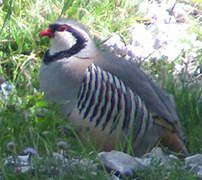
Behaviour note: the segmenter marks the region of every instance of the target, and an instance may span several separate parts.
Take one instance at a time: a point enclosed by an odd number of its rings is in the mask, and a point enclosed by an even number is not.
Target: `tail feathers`
[[[185,146],[183,141],[179,136],[177,133],[171,133],[166,136],[161,138],[160,143],[164,146],[168,148],[168,150],[175,152],[179,158],[183,158],[182,159],[188,156],[189,156],[189,154]]]

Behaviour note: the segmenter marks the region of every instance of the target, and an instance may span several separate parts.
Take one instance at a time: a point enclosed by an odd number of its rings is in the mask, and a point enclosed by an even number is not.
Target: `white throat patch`
[[[76,43],[76,40],[72,34],[68,32],[56,32],[55,35],[56,36],[52,38],[51,43],[50,51],[50,55],[54,55],[55,53],[69,49]]]

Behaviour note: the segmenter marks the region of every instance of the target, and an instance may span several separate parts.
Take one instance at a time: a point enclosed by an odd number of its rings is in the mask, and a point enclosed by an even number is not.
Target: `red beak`
[[[39,33],[40,38],[41,37],[43,36],[47,36],[51,38],[52,37],[54,37],[54,35],[50,28],[48,28],[43,30]]]

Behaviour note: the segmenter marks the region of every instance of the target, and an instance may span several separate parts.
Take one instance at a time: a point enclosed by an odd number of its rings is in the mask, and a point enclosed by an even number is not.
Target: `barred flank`
[[[143,137],[148,127],[151,125],[152,121],[150,113],[142,101],[139,96],[135,95],[130,88],[125,85],[122,81],[115,76],[110,73],[103,70],[95,65],[93,64],[88,67],[79,92],[78,97],[78,108],[80,113],[84,119],[95,123],[95,127],[99,127],[103,130],[108,129],[109,133],[111,133],[119,127],[127,134],[132,130],[133,132],[134,140],[137,140]]]

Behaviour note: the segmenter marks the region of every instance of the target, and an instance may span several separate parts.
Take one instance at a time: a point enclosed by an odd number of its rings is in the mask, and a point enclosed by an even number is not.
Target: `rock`
[[[98,153],[98,158],[108,171],[113,171],[113,175],[110,180],[119,180],[122,178],[133,176],[135,172],[139,171],[143,171],[149,168],[152,168],[154,164],[158,163],[161,168],[165,168],[167,172],[172,168],[173,162],[179,161],[178,165],[179,165],[181,169],[188,170],[194,173],[197,177],[202,178],[202,154],[198,154],[185,158],[184,162],[179,160],[177,157],[171,154],[169,155],[165,154],[160,148],[154,148],[151,152],[146,154],[140,158],[131,156],[125,153],[119,151],[103,152]],[[53,152],[52,156],[47,156],[44,160],[38,156],[34,156],[35,158],[35,162],[40,163],[40,174],[45,174],[49,173],[51,175],[64,175],[68,171],[81,169],[83,171],[87,171],[93,175],[97,174],[98,167],[98,163],[95,163],[95,161],[85,158],[80,159],[78,158],[67,158],[57,152]],[[27,173],[33,170],[34,168],[31,155],[33,154],[37,154],[33,148],[26,148],[23,156],[14,155],[4,159],[3,164],[4,168],[9,167],[15,173]],[[51,167],[49,166],[51,162]]]
[[[186,159],[185,157],[185,167],[193,172],[194,172],[194,175],[195,173],[197,177],[198,176],[202,178],[202,154],[195,154],[195,155],[187,157]]]
[[[92,160],[85,158],[80,159],[72,158],[73,159],[69,159],[69,167],[72,168],[80,167],[82,170],[92,172],[90,173],[95,174],[97,170],[98,164],[96,163]]]
[[[62,166],[63,167],[67,167],[69,163],[69,160],[63,156],[63,155],[56,152],[53,152],[52,156],[54,157],[52,158],[59,162]]]
[[[9,156],[8,158],[4,159],[3,164],[6,167],[11,167],[14,173],[24,173],[28,172],[33,168],[31,164],[30,163],[29,159],[29,155],[25,155],[23,156],[15,156],[17,157]]]
[[[150,161],[155,161],[159,163],[160,166],[167,166],[168,164],[169,163],[174,160],[179,160],[176,156],[172,155],[173,154],[169,155],[165,154],[161,149],[162,148],[153,148],[151,152],[144,155],[141,161],[143,161],[143,162],[147,160],[148,161],[147,163],[147,167],[149,167],[150,166],[152,162]]]
[[[171,154],[169,155],[165,154],[161,149],[162,148],[154,148],[151,152],[146,154],[142,157],[141,158],[133,157],[125,153],[117,151],[106,152],[102,152],[97,155],[99,159],[104,165],[108,170],[110,170],[114,171],[116,176],[117,175],[123,177],[131,176],[137,171],[143,171],[147,168],[152,168],[153,164],[153,162],[156,162],[161,166],[159,167],[166,168],[168,172],[170,168],[171,169],[174,162],[179,161],[182,169],[187,169],[191,171],[198,177],[202,177],[202,154],[198,154],[185,158],[185,164],[181,161],[175,156]],[[117,177],[113,177],[111,178],[115,178]]]
[[[111,170],[115,170],[116,172],[116,174],[120,174],[122,176],[130,176],[132,175],[134,171],[145,168],[145,165],[137,158],[135,158],[125,153],[118,151],[114,151],[114,150],[110,152],[102,152],[98,153],[98,157],[99,159],[104,165],[107,169]]]
[[[169,155],[164,154],[161,148],[155,148],[149,153],[145,154],[142,158],[134,157],[131,156],[125,153],[118,151],[102,152],[98,154],[98,157],[99,159],[104,165],[107,169],[116,171],[116,174],[120,174],[122,176],[130,176],[136,171],[142,170],[146,168],[151,168],[152,164],[153,161],[157,162],[161,165],[159,166],[166,166],[173,160],[179,160],[176,156],[172,155],[168,156]]]

